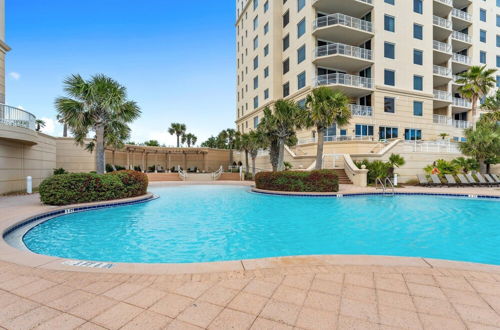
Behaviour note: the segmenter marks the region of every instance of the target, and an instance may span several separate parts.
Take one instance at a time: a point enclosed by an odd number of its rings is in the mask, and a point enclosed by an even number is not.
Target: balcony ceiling
[[[340,70],[352,73],[356,73],[373,64],[373,62],[368,60],[358,58],[339,54],[334,55],[330,55],[317,58],[313,61],[317,66]]]
[[[350,45],[359,45],[373,37],[373,33],[342,25],[336,24],[316,29],[313,33],[317,38],[327,40],[334,42],[338,42],[343,43]]]
[[[433,83],[434,87],[438,87],[440,86],[447,85],[452,78],[450,77],[443,76],[435,74],[434,73],[433,79]]]
[[[436,50],[434,50],[433,53],[434,64],[441,65],[439,64],[447,62],[451,57],[453,55],[450,53],[443,52]]]
[[[451,103],[451,101],[447,101],[439,100],[434,99],[433,104],[433,109],[437,109],[446,107],[450,105]]]
[[[457,53],[471,46],[472,45],[464,41],[459,40],[452,38],[452,48],[454,53]]]
[[[452,7],[437,1],[433,1],[433,6],[434,12],[433,10],[434,15],[436,15],[442,17],[447,17],[450,12],[452,8]]]
[[[455,8],[463,8],[471,4],[472,1],[470,0],[453,0],[453,4]]]
[[[455,74],[468,70],[471,65],[469,65],[453,61],[452,62],[452,70],[453,74]]]
[[[338,13],[342,13],[351,16],[359,18],[361,17],[373,9],[373,5],[367,3],[362,1],[354,0],[316,0],[313,4],[317,11],[329,14]]]
[[[466,28],[471,25],[471,22],[470,22],[454,16],[452,16],[453,30],[458,31],[460,31]]]
[[[447,29],[437,25],[433,25],[434,40],[443,41],[445,40],[451,35],[452,31],[451,29]]]
[[[332,84],[330,85],[324,85],[322,86],[328,87],[334,90],[338,90],[344,93],[348,96],[357,98],[358,97],[364,96],[371,93],[374,90],[367,88],[359,87],[344,85],[336,84]]]

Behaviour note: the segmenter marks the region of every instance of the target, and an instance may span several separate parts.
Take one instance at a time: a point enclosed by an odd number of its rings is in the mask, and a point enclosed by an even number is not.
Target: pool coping
[[[6,221],[0,223],[0,230],[3,238],[0,242],[0,261],[3,261],[40,269],[51,270],[117,274],[193,274],[253,271],[263,269],[281,269],[289,267],[347,266],[382,266],[405,267],[446,268],[473,271],[500,272],[500,266],[487,264],[418,257],[408,257],[365,255],[312,255],[273,257],[268,258],[196,263],[135,263],[101,262],[69,259],[37,254],[28,250],[21,250],[10,245],[5,241],[4,236],[14,229],[45,217],[49,219],[50,217],[63,215],[66,209],[81,212],[102,208],[121,206],[147,202],[157,198],[152,192],[139,197],[117,200],[56,207],[48,211]],[[315,194],[306,196],[325,197],[335,197],[371,195],[378,195],[382,193],[374,193],[360,192],[345,194]],[[448,194],[436,193],[409,192],[405,193],[396,193],[403,195],[435,195],[469,197],[471,196],[466,194]],[[288,195],[303,196],[302,192],[297,195],[278,192],[258,191],[253,187],[253,192],[277,195]],[[495,199],[500,197],[489,195]]]

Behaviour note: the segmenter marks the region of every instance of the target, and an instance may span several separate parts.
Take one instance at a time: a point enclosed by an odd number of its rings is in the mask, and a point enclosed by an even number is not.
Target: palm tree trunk
[[[255,180],[256,170],[255,165],[256,161],[256,157],[252,156],[252,176],[253,180]]]
[[[68,127],[66,123],[64,123],[63,128],[63,137],[67,137],[68,129]]]
[[[278,144],[276,141],[272,141],[270,145],[270,153],[269,151],[270,160],[272,167],[272,171],[275,172],[277,171],[279,154],[279,149]]]
[[[104,125],[99,123],[96,127],[96,172],[99,174],[104,174],[105,170],[105,158],[104,152],[105,154],[104,145]]]
[[[177,148],[181,147],[180,146],[180,135],[178,134],[176,134],[177,138]]]
[[[316,170],[320,170],[322,169],[323,161],[324,139],[325,130],[322,128],[317,128],[317,140],[318,138],[317,145],[317,149],[316,164],[315,168]]]
[[[487,171],[486,162],[485,164],[485,159],[482,158],[478,160],[479,164],[479,171],[481,174],[485,174]]]
[[[231,145],[230,148],[229,161],[230,165],[233,165],[233,150]]]
[[[246,174],[249,174],[249,157],[248,150],[245,150],[245,154],[246,166]]]
[[[476,120],[477,104],[478,98],[477,96],[473,96],[472,99],[472,119],[471,119],[474,131],[476,128]]]
[[[277,170],[279,171],[283,171],[284,169],[284,152],[285,138],[280,137],[278,141],[278,163]]]

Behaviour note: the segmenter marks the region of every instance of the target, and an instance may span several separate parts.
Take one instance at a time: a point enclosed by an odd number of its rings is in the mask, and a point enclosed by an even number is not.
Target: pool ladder
[[[379,189],[378,185],[379,183],[382,190],[383,190],[383,194],[384,196],[388,196],[387,190],[390,189],[391,191],[390,197],[391,196],[395,196],[395,189],[393,184],[389,177],[385,177],[383,180],[383,182],[381,178],[377,178],[375,184],[376,182],[376,189]]]

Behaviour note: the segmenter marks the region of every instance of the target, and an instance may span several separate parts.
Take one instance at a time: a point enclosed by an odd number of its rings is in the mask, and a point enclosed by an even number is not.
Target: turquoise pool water
[[[319,198],[264,195],[250,192],[249,187],[229,186],[205,186],[199,185],[150,189],[161,197],[148,203],[69,214],[45,222],[31,229],[24,237],[24,242],[29,249],[37,253],[67,258],[101,261],[147,263],[184,263],[231,260],[280,256],[328,254],[360,254],[426,257],[496,264],[500,264],[500,202],[492,200],[438,197],[434,196],[363,196],[339,198]]]

